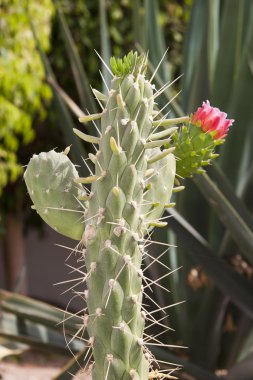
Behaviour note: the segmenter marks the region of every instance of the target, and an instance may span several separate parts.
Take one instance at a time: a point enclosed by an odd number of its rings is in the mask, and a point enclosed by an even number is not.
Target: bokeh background
[[[22,176],[29,159],[33,154],[54,149],[61,151],[71,143],[71,158],[77,164],[81,164],[80,156],[86,158],[89,146],[79,144],[71,129],[78,125],[77,117],[81,110],[92,113],[99,110],[89,85],[103,92],[110,83],[110,76],[95,51],[108,63],[111,55],[121,57],[132,49],[149,53],[149,76],[153,73],[168,47],[167,53],[154,79],[157,88],[178,78],[159,99],[159,107],[167,106],[164,112],[174,117],[194,112],[206,100],[226,112],[235,122],[223,147],[219,149],[220,157],[207,170],[207,174],[183,181],[187,189],[175,196],[176,208],[168,212],[172,217],[167,228],[157,234],[157,239],[176,245],[163,256],[164,263],[173,269],[182,266],[174,275],[164,278],[162,285],[171,290],[170,296],[159,288],[154,295],[162,306],[186,300],[185,304],[172,307],[167,323],[175,329],[174,333],[163,334],[163,342],[167,344],[182,344],[190,348],[184,350],[158,349],[155,356],[184,365],[178,376],[182,379],[212,380],[223,378],[230,380],[253,380],[253,236],[252,201],[253,179],[252,151],[253,137],[253,2],[249,0],[133,0],[75,0],[2,0],[0,7],[0,250],[0,292],[2,315],[0,326],[0,346],[11,350],[38,346],[52,352],[56,349],[65,356],[65,343],[56,324],[63,314],[52,306],[64,309],[72,295],[53,284],[69,278],[69,270],[64,263],[70,252],[58,245],[72,247],[73,243],[48,228],[33,211]],[[57,379],[71,379],[67,372],[76,371],[75,363],[69,360],[67,368],[60,370]],[[154,264],[148,274],[155,278],[164,274],[164,268]],[[84,348],[74,342],[72,351],[83,354]],[[80,306],[76,298],[69,307],[75,313]],[[152,255],[160,254],[153,249]]]

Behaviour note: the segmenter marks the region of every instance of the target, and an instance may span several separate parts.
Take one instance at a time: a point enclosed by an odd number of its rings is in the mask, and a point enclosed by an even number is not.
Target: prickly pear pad
[[[58,232],[75,240],[80,240],[82,236],[85,227],[83,222],[85,213],[85,205],[82,205],[78,199],[79,197],[84,195],[85,191],[81,185],[74,182],[78,177],[78,173],[75,167],[64,153],[58,153],[53,150],[49,152],[43,152],[38,155],[34,155],[31,159],[24,174],[24,177],[29,194],[35,206],[34,207],[43,220]]]

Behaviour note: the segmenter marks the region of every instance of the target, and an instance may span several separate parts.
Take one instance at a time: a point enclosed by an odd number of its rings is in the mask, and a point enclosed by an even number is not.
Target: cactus
[[[204,134],[201,130],[200,126],[189,123],[188,122],[188,126],[184,125],[180,128],[180,131],[176,131],[172,138],[175,146],[175,150],[174,154],[178,157],[181,157],[177,164],[177,174],[181,177],[185,178],[188,177],[192,177],[193,174],[199,174],[204,173],[203,166],[209,165],[212,159],[218,157],[218,154],[214,153],[215,147],[223,143],[224,139],[216,140],[213,139],[212,134],[208,133]]]
[[[79,178],[77,170],[67,156],[66,152],[58,153],[53,150],[47,153],[43,152],[38,155],[34,155],[30,161],[28,166],[24,174],[24,178],[31,198],[34,204],[34,208],[45,222],[58,232],[75,240],[80,240],[82,237],[84,226],[83,220],[87,211],[85,203],[81,203],[79,199],[86,196],[86,192],[81,184],[73,182]]]
[[[88,288],[83,292],[87,305],[81,327],[76,336],[84,329],[88,331],[89,339],[86,343],[93,355],[92,380],[146,380],[150,378],[175,378],[158,372],[153,365],[155,361],[144,340],[144,330],[147,314],[142,305],[144,287],[142,283],[145,279],[141,267],[151,230],[155,227],[163,227],[167,224],[162,217],[165,208],[171,206],[170,199],[173,191],[182,190],[181,186],[174,187],[176,171],[176,159],[173,153],[176,148],[178,154],[177,159],[184,162],[188,142],[179,136],[186,132],[184,126],[179,132],[175,125],[181,123],[191,126],[191,121],[189,117],[168,120],[164,119],[156,120],[158,113],[154,110],[155,98],[161,94],[163,89],[155,93],[152,84],[145,77],[147,62],[147,56],[131,52],[123,60],[112,58],[111,63],[113,77],[108,97],[94,89],[95,96],[104,104],[104,108],[100,114],[82,116],[79,121],[83,123],[101,119],[100,137],[88,135],[75,128],[74,133],[82,139],[97,145],[96,155],[90,153],[89,157],[95,167],[93,175],[80,179],[74,166],[64,153],[49,152],[34,156],[27,167],[25,178],[28,190],[37,211],[46,222],[59,232],[74,239],[80,239],[79,247],[85,247],[80,251],[87,270],[83,276]],[[201,159],[187,170],[197,171],[203,163]],[[84,186],[90,186],[89,190],[85,190]],[[206,137],[212,139],[211,135]]]

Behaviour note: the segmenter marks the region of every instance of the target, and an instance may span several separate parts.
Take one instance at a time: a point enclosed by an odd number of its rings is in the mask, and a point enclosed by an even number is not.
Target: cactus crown
[[[141,74],[145,74],[147,66],[147,55],[145,54],[140,54],[139,56],[137,52],[130,51],[127,55],[122,58],[123,59],[119,58],[111,57],[110,62],[111,67],[114,75],[119,77],[123,77],[129,74],[133,74],[135,78],[139,73]]]

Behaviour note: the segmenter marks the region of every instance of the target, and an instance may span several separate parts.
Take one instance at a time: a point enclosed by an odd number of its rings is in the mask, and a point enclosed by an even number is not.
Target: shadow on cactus
[[[54,151],[33,156],[24,175],[27,187],[37,212],[49,225],[60,233],[80,241],[74,251],[78,256],[76,271],[78,278],[69,288],[75,293],[75,286],[86,283],[85,290],[79,295],[88,306],[80,306],[80,325],[75,336],[85,340],[88,349],[84,367],[91,372],[93,380],[138,380],[174,378],[179,367],[175,364],[160,362],[152,355],[152,347],[163,345],[157,336],[149,336],[148,328],[156,323],[167,331],[168,327],[155,318],[161,308],[148,293],[151,285],[160,286],[156,279],[148,279],[142,269],[142,262],[145,255],[149,256],[148,246],[160,243],[152,240],[152,228],[167,226],[166,217],[162,216],[165,209],[174,205],[171,201],[172,193],[182,190],[181,178],[204,171],[202,166],[209,164],[211,159],[217,157],[214,153],[215,146],[223,142],[228,127],[233,121],[226,121],[226,115],[206,104],[193,115],[175,119],[165,119],[157,109],[155,101],[168,85],[155,92],[151,82],[145,78],[147,56],[131,52],[123,60],[111,58],[112,71],[108,68],[112,76],[111,87],[107,95],[94,91],[102,110],[99,114],[82,116],[79,120],[83,123],[100,119],[99,137],[88,135],[78,130],[73,131],[83,140],[96,145],[96,154],[89,154],[91,165],[89,177],[80,178],[75,167],[67,157],[68,149],[60,154]],[[145,296],[157,306],[151,313],[145,307]],[[86,329],[89,337],[86,341],[83,335]],[[161,248],[168,250],[170,245]],[[164,344],[165,347],[176,347]],[[164,365],[167,371],[161,370]]]

